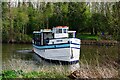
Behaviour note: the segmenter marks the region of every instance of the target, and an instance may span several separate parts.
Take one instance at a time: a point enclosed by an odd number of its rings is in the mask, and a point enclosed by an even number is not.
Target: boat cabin
[[[56,42],[57,44],[57,40],[59,42],[63,42],[59,40],[61,40],[71,38],[75,38],[75,35],[76,31],[68,31],[69,28],[66,26],[56,26],[58,27],[53,27],[52,31],[51,29],[42,29],[39,31],[34,31],[33,33],[34,37],[33,35],[33,41],[34,45],[36,45],[40,46],[45,45],[52,44]]]

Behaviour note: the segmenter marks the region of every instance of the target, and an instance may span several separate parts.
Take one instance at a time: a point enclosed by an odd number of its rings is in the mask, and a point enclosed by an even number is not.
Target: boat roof
[[[52,30],[50,29],[42,29],[39,31],[33,31],[33,33],[37,33],[48,32],[52,32]]]
[[[68,28],[68,26],[56,26],[58,27],[53,27],[56,28]]]
[[[77,31],[68,31],[68,33],[75,33]]]
[[[50,29],[42,29],[39,31],[33,31],[33,33],[37,33],[48,32],[54,32]],[[58,27],[54,27],[53,30],[56,29],[63,29],[61,28],[67,29],[70,27],[66,26],[56,26]],[[74,31],[71,32],[70,30],[69,33],[73,33]]]
[[[40,33],[41,32],[52,32],[52,30],[50,29],[41,29]]]
[[[39,31],[33,31],[33,33],[42,33]]]

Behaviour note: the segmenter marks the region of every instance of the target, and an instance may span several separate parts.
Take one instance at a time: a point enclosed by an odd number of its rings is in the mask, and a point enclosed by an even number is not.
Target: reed
[[[91,61],[90,62],[89,64],[85,57],[84,56],[84,60],[80,62],[81,67],[77,70],[72,72],[68,77],[75,79],[82,78],[82,79],[85,78],[90,78],[88,79],[95,78],[114,78],[118,79],[116,78],[120,79],[119,70],[120,65],[116,62],[113,60],[109,58],[105,58],[108,60],[103,59],[105,60],[101,62],[103,63],[99,62],[99,56],[95,56],[97,57],[95,58],[96,64],[95,65],[91,64],[90,65]]]
[[[9,74],[12,74],[13,76],[7,76],[8,78],[14,78],[15,77],[16,78],[17,77],[17,78],[67,78],[68,76],[69,78],[75,78],[76,79],[76,78],[120,78],[120,76],[118,75],[118,70],[119,70],[119,68],[117,68],[119,66],[120,67],[118,64],[117,67],[113,65],[110,64],[107,64],[107,66],[106,65],[102,65],[102,66],[99,64],[98,58],[96,58],[97,64],[96,66],[93,66],[88,63],[88,61],[84,59],[85,61],[82,62],[82,61],[80,61],[80,67],[77,70],[74,71],[67,69],[63,65],[51,65],[51,66],[48,66],[47,65],[46,66],[44,65],[44,66],[36,66],[37,63],[35,61],[25,61],[25,60],[21,60],[20,58],[18,61],[17,59],[13,59],[8,61],[8,63],[5,63],[5,64],[3,63],[2,68],[3,68],[3,72],[4,74],[7,73],[8,74],[9,73]],[[73,67],[77,68],[74,65]],[[18,74],[18,73],[20,73],[21,70],[21,74]],[[17,73],[17,75],[14,75],[14,73],[16,74]],[[9,72],[7,73],[7,72]],[[116,63],[117,64],[117,63]],[[8,67],[9,66],[9,67]],[[24,75],[23,75],[24,74]],[[6,76],[5,77],[6,77]]]
[[[44,66],[46,65],[42,66],[36,66],[37,62],[33,61],[26,61],[21,59],[17,60],[18,59],[13,59],[11,60],[10,60],[6,63],[3,62],[2,66],[3,70],[2,73],[4,74],[4,78],[67,78],[68,72],[62,65],[56,65],[46,66],[48,65]],[[23,72],[20,74],[18,73]]]
[[[74,79],[79,78],[119,78],[120,76],[118,76],[118,69],[117,69],[113,67],[108,67],[104,66],[100,67],[98,66],[94,67],[90,66],[88,68],[88,64],[86,67],[86,65],[82,65],[82,67],[80,67],[80,69],[73,72],[68,76],[71,78],[76,78]]]

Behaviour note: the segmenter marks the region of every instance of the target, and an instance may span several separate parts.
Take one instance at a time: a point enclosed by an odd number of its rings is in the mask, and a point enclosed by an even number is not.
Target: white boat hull
[[[80,45],[76,44],[78,45],[74,44],[67,44],[66,47],[61,48],[57,48],[45,49],[41,49],[41,47],[34,45],[33,46],[34,52],[39,56],[45,59],[54,60],[60,61],[71,62],[76,62],[77,61],[78,62],[79,61],[80,49]],[[64,44],[61,45],[64,46]],[[59,46],[61,46],[60,44]]]
[[[73,49],[74,54],[72,55],[70,52],[70,48],[58,49],[52,49],[40,50],[36,48],[34,48],[34,52],[38,55],[46,59],[54,60],[65,61],[72,62],[70,61],[75,61],[79,60],[79,54],[80,50],[76,49]]]

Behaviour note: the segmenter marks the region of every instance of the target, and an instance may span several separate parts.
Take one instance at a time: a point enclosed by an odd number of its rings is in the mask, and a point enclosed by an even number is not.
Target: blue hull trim
[[[57,44],[55,45],[48,45],[42,46],[32,45],[36,48],[41,49],[52,49],[65,48],[70,48],[70,46],[70,44],[58,44],[60,45]],[[79,49],[81,48],[76,47],[71,47],[72,48]],[[75,43],[74,45],[76,45]],[[78,45],[78,44],[77,43],[77,45]]]
[[[62,64],[75,64],[79,62],[79,60],[73,61],[69,61],[71,62],[67,61],[63,61],[57,60],[46,59],[42,57],[36,53],[35,54],[43,60],[44,60],[51,63]]]

